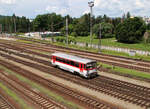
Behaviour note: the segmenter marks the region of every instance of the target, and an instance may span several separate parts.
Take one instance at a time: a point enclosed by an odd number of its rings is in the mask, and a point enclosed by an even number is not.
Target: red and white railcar
[[[97,70],[96,61],[94,60],[83,58],[76,56],[71,55],[63,53],[53,53],[52,56],[51,62],[53,66],[55,66],[65,70],[69,71],[73,73],[77,73],[86,78],[89,78],[97,75]]]

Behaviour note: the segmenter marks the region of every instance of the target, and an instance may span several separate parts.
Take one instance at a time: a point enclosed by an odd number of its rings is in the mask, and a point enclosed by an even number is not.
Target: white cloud
[[[14,12],[15,13],[19,15],[22,15],[35,17],[37,14],[41,14],[50,12],[55,12],[58,14],[66,15],[69,14],[74,17],[78,17],[86,13],[89,13],[90,10],[87,3],[92,0],[1,0],[0,1],[0,7],[1,9],[0,13],[1,15],[3,9],[3,13],[10,14],[11,16]],[[150,16],[150,0],[93,0],[92,1],[94,1],[95,5],[93,8],[93,14],[96,16],[105,14],[112,17],[118,16],[122,16],[124,12],[125,13],[129,11],[134,15],[146,16]]]
[[[89,12],[91,11],[87,10],[83,12],[83,16],[85,14],[91,13]]]
[[[100,4],[101,6],[101,0],[95,0],[94,3],[97,8]]]
[[[5,4],[12,5],[10,4],[15,4],[16,2],[16,0],[0,0],[0,3]]]
[[[69,14],[68,11],[70,11],[66,9],[68,8],[59,7],[55,6],[47,6],[45,9],[45,11],[49,13],[54,12],[58,14],[65,15]]]
[[[135,4],[136,4],[137,7],[144,7],[144,5],[142,1],[138,0],[136,0]]]

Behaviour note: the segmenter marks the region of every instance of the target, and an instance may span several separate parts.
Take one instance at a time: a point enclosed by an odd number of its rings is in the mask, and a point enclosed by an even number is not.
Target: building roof
[[[92,62],[96,62],[97,61],[85,58],[80,57],[67,54],[63,53],[59,53],[61,52],[57,53],[54,53],[51,55],[56,56],[62,58],[63,58],[77,62],[85,64]]]

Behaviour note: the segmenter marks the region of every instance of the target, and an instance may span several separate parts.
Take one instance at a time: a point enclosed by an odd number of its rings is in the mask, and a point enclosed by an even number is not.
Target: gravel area
[[[0,37],[0,39],[5,40],[11,40],[16,41],[16,39],[14,38],[2,37]]]

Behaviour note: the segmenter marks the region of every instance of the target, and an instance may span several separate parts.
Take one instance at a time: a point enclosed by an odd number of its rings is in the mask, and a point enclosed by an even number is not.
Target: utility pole
[[[27,31],[29,32],[29,36],[31,36],[30,31],[30,20],[29,18],[28,26],[28,30]]]
[[[53,25],[54,25],[53,19],[53,15],[51,15],[51,26],[52,38],[54,34],[54,29]]]
[[[2,34],[2,24],[0,24],[0,34]]]
[[[101,25],[100,23],[99,32],[99,46],[98,44],[99,53],[101,53],[101,34],[102,36],[101,29]]]
[[[13,16],[14,18],[13,17],[14,23],[14,31],[16,34],[16,18],[17,17]]]
[[[93,13],[92,9],[94,6],[94,2],[92,1],[90,2],[88,2],[90,9],[90,42],[92,48],[92,21]]]
[[[67,47],[68,45],[68,17],[66,15],[66,37]]]

